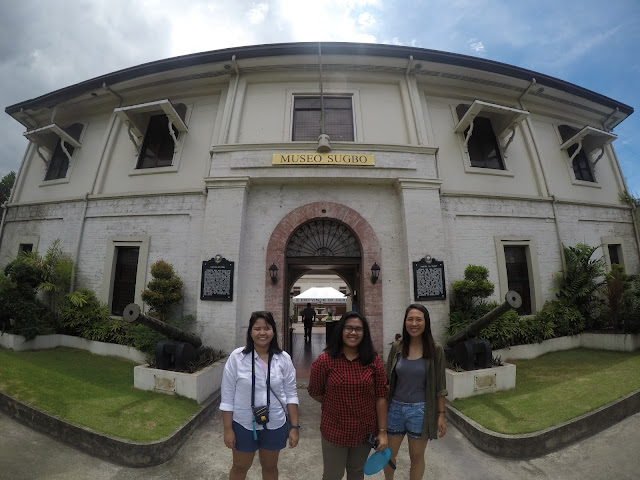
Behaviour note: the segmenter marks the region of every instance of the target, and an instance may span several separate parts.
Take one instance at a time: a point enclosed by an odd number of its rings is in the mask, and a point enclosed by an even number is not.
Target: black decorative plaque
[[[417,262],[413,262],[414,284],[414,297],[416,301],[427,300],[441,300],[446,298],[445,285],[444,262],[428,257]]]
[[[218,255],[216,257],[202,263],[201,296],[201,300],[233,301],[233,286],[234,262],[230,262]]]

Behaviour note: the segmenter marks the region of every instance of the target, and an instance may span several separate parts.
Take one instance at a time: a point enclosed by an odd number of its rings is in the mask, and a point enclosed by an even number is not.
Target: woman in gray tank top
[[[428,310],[421,304],[412,304],[407,308],[403,322],[403,333],[401,343],[394,343],[387,360],[386,372],[390,388],[387,429],[389,446],[391,450],[391,460],[395,462],[398,451],[406,433],[411,461],[409,476],[410,480],[422,479],[425,469],[424,455],[428,440],[444,436],[446,432],[445,405],[446,388],[444,351],[441,346],[435,343],[432,335]],[[395,472],[388,464],[384,470],[386,480],[393,480]]]

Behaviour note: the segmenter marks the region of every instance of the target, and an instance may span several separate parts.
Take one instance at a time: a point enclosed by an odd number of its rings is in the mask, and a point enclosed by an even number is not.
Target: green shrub
[[[546,316],[539,317],[538,315],[532,316],[520,317],[520,322],[518,331],[512,341],[512,345],[518,345],[538,343],[554,337],[554,323]]]
[[[110,343],[130,344],[129,327],[127,323],[119,319],[111,318],[108,305],[99,301],[93,291],[87,289],[83,289],[65,296],[60,302],[60,313],[58,317],[58,330],[62,333],[73,335],[88,339]]]
[[[41,282],[43,273],[41,268],[38,262],[34,261],[32,254],[21,254],[5,266],[4,272],[15,284],[17,286],[26,290],[31,289],[34,297],[36,289]]]
[[[610,272],[605,277],[604,293],[606,301],[606,304],[600,316],[601,322],[617,331],[622,329],[622,318],[624,305],[623,300],[625,291],[630,288],[629,276],[625,274],[624,266],[619,264],[612,264]]]
[[[603,303],[600,293],[604,282],[604,268],[605,264],[603,258],[591,259],[598,247],[592,247],[585,244],[579,243],[574,247],[563,246],[566,267],[560,278],[559,290],[557,294],[558,299],[570,305],[574,305],[580,312],[583,318],[589,321],[593,320],[598,309]]]
[[[583,331],[585,327],[585,320],[581,313],[577,307],[565,301],[559,300],[553,300],[545,303],[541,311],[535,316],[541,324],[549,325],[553,325],[554,336],[558,337],[560,336],[575,335]]]
[[[491,323],[471,338],[481,338],[489,340],[492,349],[504,348],[513,345],[519,344],[518,339],[526,337],[521,330],[524,321],[520,318],[515,310],[509,310]],[[450,319],[449,335],[453,335],[461,330],[473,321],[477,319],[497,306],[497,302],[484,303],[484,308],[478,310],[479,315],[469,320],[463,312],[452,312]]]
[[[640,333],[640,276],[636,275],[630,275],[628,278],[628,288],[624,291],[621,302],[620,315],[620,326],[625,333]]]
[[[60,313],[58,319],[58,326],[61,333],[78,336],[85,338],[92,339],[90,332],[95,331],[97,325],[108,323],[111,319],[109,309],[107,305],[99,302],[94,292],[87,289],[83,289],[76,292],[76,297],[82,298],[81,302],[73,302],[70,297],[65,297],[60,303]]]

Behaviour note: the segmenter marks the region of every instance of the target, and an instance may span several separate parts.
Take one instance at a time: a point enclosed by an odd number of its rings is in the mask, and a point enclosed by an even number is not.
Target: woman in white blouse
[[[233,451],[233,463],[229,476],[230,480],[244,480],[252,464],[256,449],[259,453],[263,480],[274,480],[278,478],[277,462],[280,450],[286,447],[287,439],[291,448],[297,446],[299,438],[299,424],[298,401],[296,386],[296,372],[290,356],[278,346],[275,322],[271,313],[264,311],[252,312],[247,333],[246,346],[235,349],[230,355],[225,366],[221,389],[221,405],[225,445]],[[287,426],[285,406],[288,412],[291,424]],[[262,413],[253,414],[262,407]]]

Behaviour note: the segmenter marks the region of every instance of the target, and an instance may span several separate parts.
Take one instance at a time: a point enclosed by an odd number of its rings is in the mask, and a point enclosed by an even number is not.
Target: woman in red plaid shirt
[[[342,478],[346,468],[347,480],[361,480],[364,476],[363,469],[371,447],[366,441],[368,435],[373,434],[377,436],[379,452],[387,448],[387,400],[388,390],[384,365],[374,350],[369,328],[365,317],[356,312],[347,312],[338,322],[333,337],[325,351],[312,364],[308,392],[316,400],[322,404],[321,426],[323,461],[324,465],[323,480],[338,480]]]

